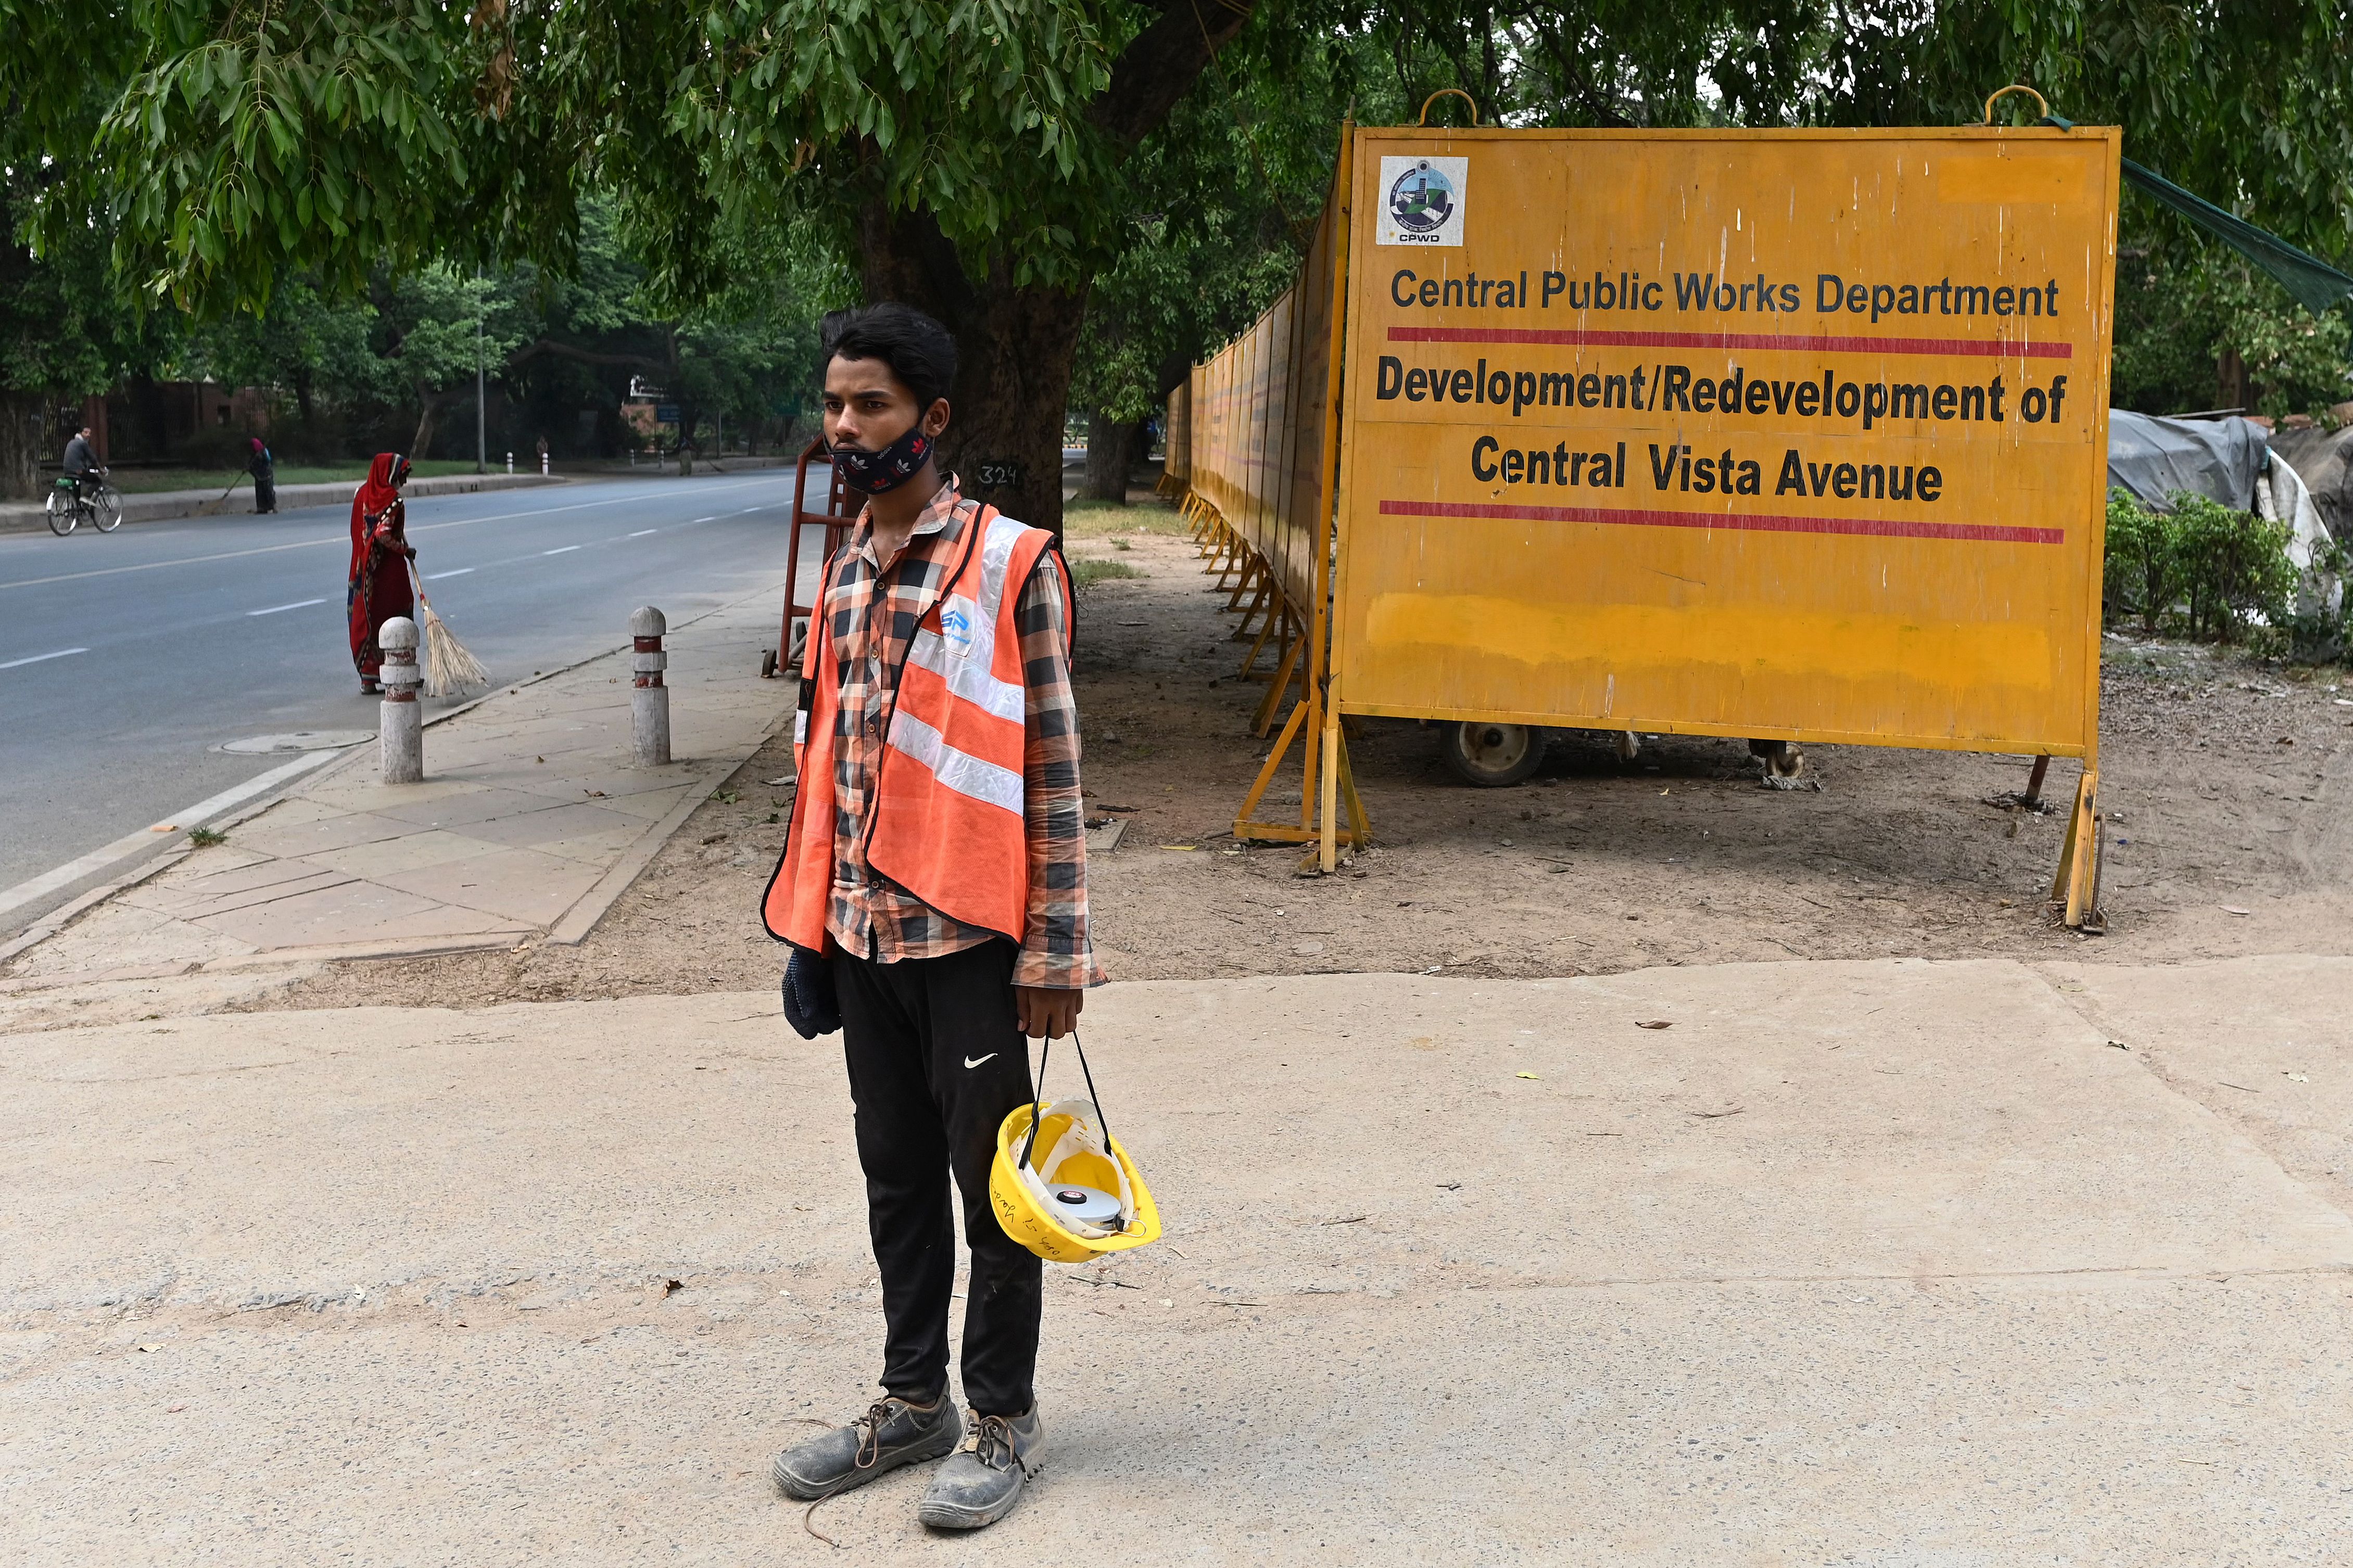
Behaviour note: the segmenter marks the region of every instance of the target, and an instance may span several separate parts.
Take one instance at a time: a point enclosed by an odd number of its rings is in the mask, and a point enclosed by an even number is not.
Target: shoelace
[[[1008,1419],[1001,1415],[991,1415],[977,1417],[962,1447],[965,1451],[973,1453],[990,1468],[1000,1469],[1018,1466],[1026,1476],[1029,1473],[1027,1465],[1020,1459]]]
[[[893,1398],[876,1402],[865,1414],[851,1424],[861,1431],[861,1436],[853,1460],[854,1468],[860,1469],[871,1468],[880,1460],[880,1427],[890,1418],[894,1407],[903,1403]]]

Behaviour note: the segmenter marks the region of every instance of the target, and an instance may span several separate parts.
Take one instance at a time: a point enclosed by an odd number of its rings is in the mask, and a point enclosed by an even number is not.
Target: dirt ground
[[[1126,820],[1122,844],[1090,867],[1096,947],[1113,979],[1412,970],[1521,976],[1609,973],[1663,964],[1894,955],[2094,958],[2136,963],[2269,952],[2347,952],[2347,869],[2353,867],[2353,703],[2343,671],[2293,669],[2227,651],[2110,637],[2103,684],[2105,773],[2113,844],[2103,887],[2108,934],[2090,937],[2057,927],[2045,903],[2065,817],[1990,806],[1985,797],[2024,785],[2024,760],[1979,754],[1810,746],[1805,773],[1820,790],[1767,791],[1740,742],[1663,737],[1622,764],[1605,737],[1559,736],[1538,776],[1515,789],[1477,791],[1456,783],[1439,759],[1436,731],[1408,722],[1364,721],[1350,742],[1376,844],[1333,878],[1301,878],[1295,847],[1238,847],[1229,829],[1266,747],[1249,730],[1263,686],[1236,678],[1244,648],[1168,509],[1148,504],[1072,515],[1071,555],[1134,568],[1082,591],[1079,679],[1091,816]],[[782,844],[791,752],[781,739],[748,763],[683,826],[581,947],[343,964],[260,1005],[448,1005],[736,989],[774,984],[782,955],[759,927],[757,905]],[[1297,810],[1295,758],[1260,814],[1270,820]],[[2073,795],[2074,764],[2053,763],[2044,795],[2063,806]]]

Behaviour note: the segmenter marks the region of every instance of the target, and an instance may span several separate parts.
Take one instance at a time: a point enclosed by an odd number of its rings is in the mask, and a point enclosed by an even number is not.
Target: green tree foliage
[[[1367,81],[1379,93],[1378,59],[1365,38],[1307,37],[1287,7],[1263,10],[1163,128],[1147,139],[1124,173],[1135,215],[1124,249],[1092,286],[1072,382],[1071,411],[1089,426],[1089,492],[1100,500],[1121,500],[1144,422],[1156,416],[1192,366],[1248,326],[1293,279],[1328,194],[1342,120]]]
[[[2120,258],[2112,392],[2117,405],[2157,414],[2242,405],[2267,415],[2316,414],[2353,395],[2353,375],[2348,375],[2348,323],[2341,310],[2316,317],[2234,255],[2218,247],[2176,247]]]
[[[592,196],[611,192],[659,311],[674,318],[726,292],[744,236],[797,223],[855,253],[863,292],[908,299],[949,321],[965,349],[955,441],[1043,470],[1013,497],[1054,521],[1061,426],[1087,289],[1108,279],[1103,365],[1174,338],[1131,308],[1187,232],[1155,180],[1180,103],[1205,132],[1226,81],[1205,68],[1250,21],[1250,0],[479,0],[470,8],[437,0],[0,0],[0,86],[28,134],[71,151],[66,174],[34,225],[48,245],[93,224],[143,294],[207,314],[262,305],[289,276],[350,296],[376,276],[512,257],[568,271]],[[1565,4],[1291,0],[1278,37],[1232,61],[1253,84],[1276,79],[1284,40],[1337,40],[1379,62],[1398,113],[1435,87],[1467,87],[1493,120],[1514,125],[1944,124],[1975,121],[1991,88],[2023,79],[2080,123],[2123,123],[2134,155],[2325,256],[2345,255],[2352,210],[2341,146],[2353,86],[2340,7],[2316,0],[2269,0],[2260,12],[2147,0],[1895,0],[1863,10],[1828,0],[1567,0]],[[2127,235],[2179,247],[2179,226],[2131,200]],[[75,93],[102,84],[96,156],[69,132],[89,118]]]

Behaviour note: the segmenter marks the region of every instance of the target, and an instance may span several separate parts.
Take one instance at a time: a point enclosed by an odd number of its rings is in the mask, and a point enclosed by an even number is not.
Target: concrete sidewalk
[[[132,523],[252,511],[252,495],[249,483],[226,496],[216,489],[125,493],[122,498],[124,522]],[[403,490],[407,499],[539,487],[565,483],[566,476],[490,474],[412,479]],[[276,494],[279,511],[330,504],[347,505],[359,488],[356,480],[280,486]],[[0,503],[0,533],[48,531],[44,501]]]
[[[385,786],[373,738],[351,748],[337,763],[295,781],[277,805],[230,828],[227,843],[190,852],[38,941],[16,959],[6,987],[37,985],[71,978],[513,946],[527,940],[579,941],[676,827],[790,712],[791,685],[759,679],[760,652],[776,644],[779,591],[765,588],[669,634],[673,763],[648,770],[630,765],[630,654],[620,649],[537,682],[503,689],[425,730],[426,783]]]
[[[1104,1107],[1155,1186],[1167,1238],[1098,1268],[1050,1268],[1040,1395],[1053,1449],[1017,1521],[969,1540],[926,1536],[912,1519],[923,1476],[902,1474],[823,1505],[814,1522],[867,1562],[1027,1563],[1077,1554],[1130,1563],[2321,1563],[2353,1539],[2352,1029],[2341,1006],[2353,960],[2282,958],[2161,970],[1905,961],[1691,968],[1542,983],[1367,975],[1113,985],[1093,994],[1085,1020]],[[833,1561],[764,1480],[770,1453],[862,1406],[879,1358],[880,1313],[838,1048],[793,1038],[766,993],[439,1011],[269,1012],[15,1036],[1,1054],[0,1458],[7,1561],[426,1563]],[[1078,1087],[1061,1051],[1050,1089]]]

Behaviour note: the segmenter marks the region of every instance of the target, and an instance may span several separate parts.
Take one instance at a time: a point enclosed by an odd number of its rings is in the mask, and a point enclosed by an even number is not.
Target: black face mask
[[[934,451],[934,441],[922,432],[920,421],[884,448],[875,452],[837,446],[828,447],[838,475],[848,488],[871,496],[879,495],[896,488],[923,469]]]

